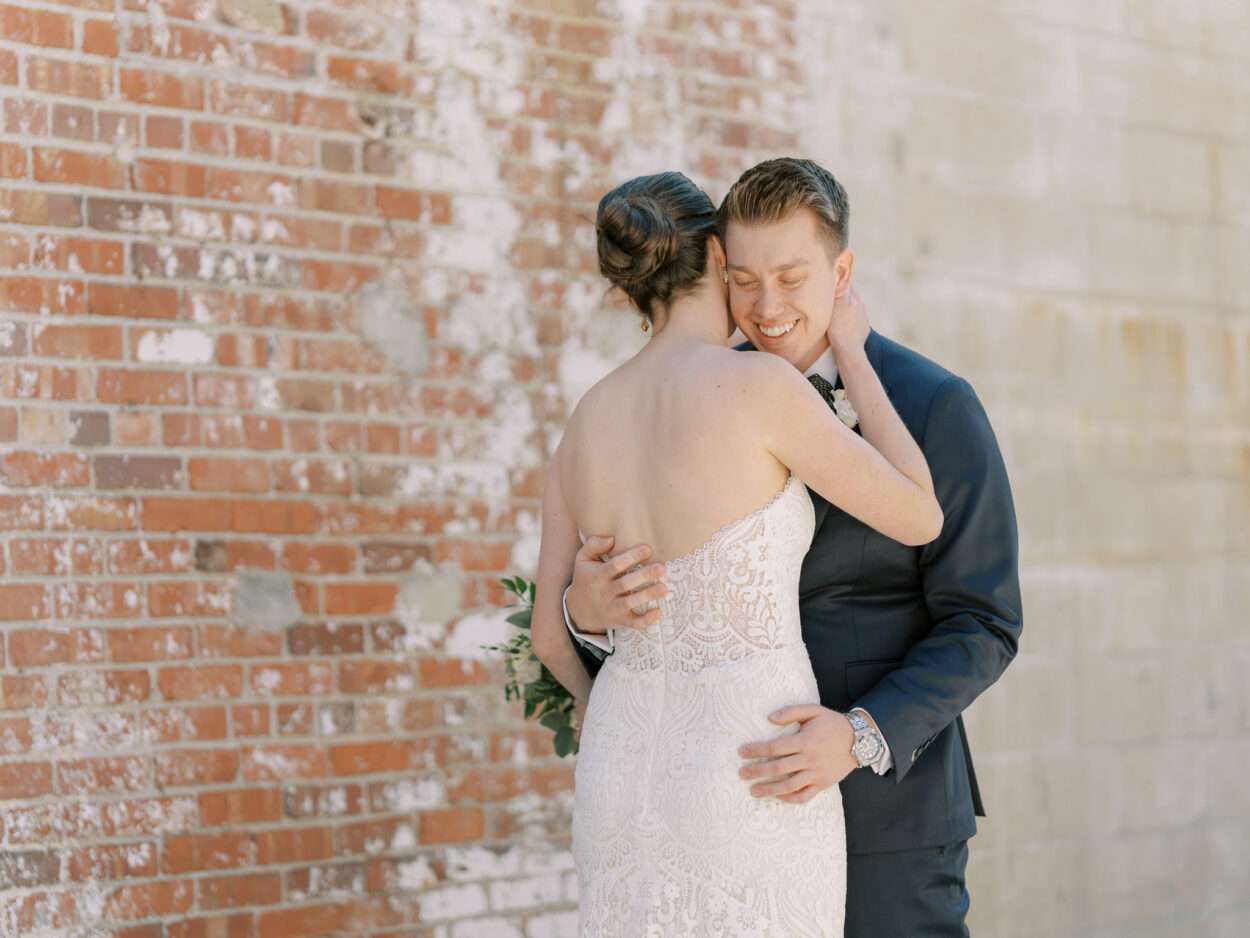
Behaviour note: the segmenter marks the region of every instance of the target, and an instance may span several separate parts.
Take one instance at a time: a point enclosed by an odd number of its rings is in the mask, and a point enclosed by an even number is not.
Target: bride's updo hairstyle
[[[708,196],[684,175],[676,171],[634,178],[606,194],[599,203],[596,220],[597,246],[600,272],[616,287],[623,291],[650,322],[656,303],[666,308],[678,297],[693,290],[705,273],[708,236],[719,235],[716,210]]]

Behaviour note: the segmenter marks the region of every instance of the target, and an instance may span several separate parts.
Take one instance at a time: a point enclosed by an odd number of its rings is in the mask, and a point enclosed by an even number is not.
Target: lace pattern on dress
[[[583,938],[729,938],[833,938],[841,935],[845,885],[845,837],[839,788],[833,786],[804,805],[751,797],[749,782],[738,777],[737,747],[745,742],[782,736],[797,730],[768,722],[768,714],[783,706],[820,700],[802,636],[798,611],[798,575],[814,529],[814,511],[805,486],[793,476],[765,506],[722,527],[699,548],[668,562],[661,622],[646,630],[617,630],[615,653],[607,659],[591,690],[576,768],[573,843],[579,883],[579,935]]]

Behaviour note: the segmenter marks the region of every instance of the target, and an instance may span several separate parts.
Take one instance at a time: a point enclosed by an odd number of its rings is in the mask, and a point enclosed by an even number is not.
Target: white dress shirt
[[[561,600],[566,626],[578,641],[595,646],[610,654],[614,652],[614,629],[609,628],[605,636],[581,631],[576,628],[568,612],[567,603],[567,587]],[[824,378],[832,385],[836,385],[838,375],[835,359],[831,348],[827,348],[824,352],[804,373],[805,377],[815,374]],[[876,774],[881,775],[888,771],[893,765],[892,756],[887,741],[881,756],[871,766]],[[865,715],[872,726],[876,725],[870,714],[862,708],[854,708]]]

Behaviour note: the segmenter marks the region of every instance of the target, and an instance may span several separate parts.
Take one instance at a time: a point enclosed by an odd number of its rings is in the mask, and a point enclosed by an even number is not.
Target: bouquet
[[[521,608],[506,619],[517,630],[505,644],[481,645],[484,649],[503,652],[509,678],[504,687],[506,700],[524,699],[524,718],[531,719],[538,713],[539,723],[555,732],[554,747],[556,754],[562,757],[577,753],[578,745],[573,726],[575,700],[535,655],[532,648],[531,623],[536,584],[518,577],[501,580],[504,586],[521,600]]]

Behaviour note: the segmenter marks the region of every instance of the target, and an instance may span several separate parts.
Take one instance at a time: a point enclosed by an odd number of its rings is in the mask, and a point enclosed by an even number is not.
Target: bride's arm
[[[755,421],[774,456],[828,501],[887,536],[908,545],[919,546],[936,539],[944,521],[924,455],[896,413],[865,354],[861,341],[857,350],[852,342],[836,353],[853,405],[859,412],[866,439],[846,427],[805,378],[780,358],[769,355],[751,356],[749,367],[754,373],[742,388],[744,407],[753,408]]]
[[[552,459],[543,494],[541,543],[533,614],[531,624],[533,646],[536,655],[559,682],[584,706],[589,696],[592,679],[567,637],[561,599],[580,543],[577,527],[569,510],[561,487],[559,473],[559,452]]]
[[[862,436],[899,471],[935,500],[933,481],[925,456],[888,399],[880,380],[867,357],[866,344],[870,330],[865,308],[854,287],[848,285],[844,294],[836,302],[828,333],[830,344],[848,396],[858,416]]]

